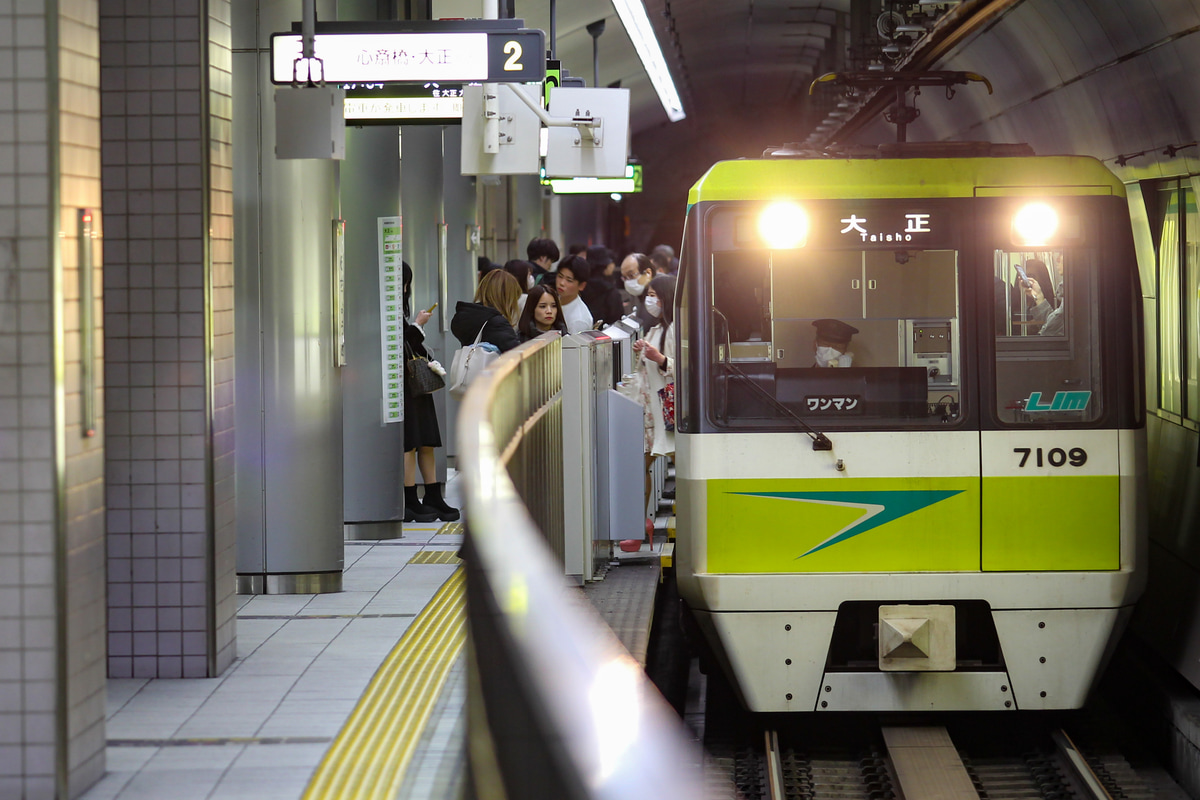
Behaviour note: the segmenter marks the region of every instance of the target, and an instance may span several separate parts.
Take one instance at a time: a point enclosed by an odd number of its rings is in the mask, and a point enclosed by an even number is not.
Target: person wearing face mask
[[[527,259],[533,266],[533,274],[535,283],[553,286],[553,271],[554,265],[560,258],[559,248],[553,240],[539,237],[531,240],[527,246]]]
[[[521,291],[518,301],[518,314],[523,311],[526,299],[526,294],[535,284],[534,265],[530,262],[513,258],[504,264],[504,269],[516,278]]]
[[[851,367],[853,354],[848,351],[851,339],[859,330],[839,320],[833,319],[818,319],[811,324],[817,329],[814,343],[815,367]]]
[[[647,256],[641,253],[631,253],[621,262],[620,271],[622,282],[621,295],[625,314],[636,314],[641,326],[645,330],[653,326],[657,320],[645,313],[643,303],[646,288],[654,276],[653,264]]]
[[[675,383],[675,334],[673,322],[673,302],[676,278],[663,275],[650,281],[644,293],[644,309],[656,321],[644,337],[633,343],[633,350],[638,356],[636,369],[640,375],[644,428],[644,450],[645,456],[644,503],[648,505],[651,487],[650,470],[656,457],[672,455],[675,451],[674,428],[668,430],[663,412],[661,390]]]

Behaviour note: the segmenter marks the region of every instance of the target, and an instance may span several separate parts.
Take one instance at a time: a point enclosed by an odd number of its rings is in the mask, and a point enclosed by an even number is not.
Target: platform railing
[[[578,592],[566,585],[562,569],[561,505],[556,518],[548,492],[554,492],[553,472],[561,472],[562,436],[580,434],[562,431],[560,343],[547,336],[502,355],[471,387],[461,403],[458,430],[459,467],[465,484],[469,683],[468,734],[471,796],[478,798],[562,798],[630,800],[692,800],[703,795],[700,751],[688,740],[680,720],[625,649]]]

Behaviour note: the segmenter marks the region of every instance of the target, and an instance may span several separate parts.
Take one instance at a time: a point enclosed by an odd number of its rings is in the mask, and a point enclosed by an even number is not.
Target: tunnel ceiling
[[[1200,0],[970,0],[940,4],[863,0],[644,0],[680,92],[687,118],[670,124],[610,2],[557,2],[557,53],[566,68],[592,85],[592,39],[585,27],[602,18],[607,28],[599,39],[599,85],[619,85],[631,90],[632,151],[645,165],[646,192],[626,199],[633,243],[637,246],[679,241],[687,188],[717,159],[759,155],[768,145],[807,140],[814,146],[854,142],[867,144],[895,140],[895,128],[880,119],[885,100],[866,91],[854,99],[823,87],[808,97],[811,80],[825,72],[864,68],[872,61],[891,71],[942,69],[980,72],[992,82],[994,93],[977,84],[958,88],[952,101],[943,90],[926,88],[915,101],[922,115],[910,129],[909,140],[1029,141],[1039,153],[1081,153],[1100,157],[1124,179],[1200,171],[1200,146],[1177,148],[1200,139],[1200,107],[1191,88],[1200,66]],[[516,13],[529,25],[549,30],[549,0],[516,0]]]

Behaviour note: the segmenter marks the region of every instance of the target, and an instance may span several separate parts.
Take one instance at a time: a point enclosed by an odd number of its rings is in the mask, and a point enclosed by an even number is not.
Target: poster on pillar
[[[380,294],[380,322],[382,365],[382,421],[384,425],[403,421],[403,292],[402,269],[402,222],[400,216],[377,217]]]

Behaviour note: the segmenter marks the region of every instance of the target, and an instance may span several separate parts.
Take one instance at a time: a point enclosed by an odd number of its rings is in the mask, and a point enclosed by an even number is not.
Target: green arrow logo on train
[[[963,492],[961,490],[886,490],[882,491],[778,492],[740,492],[732,493],[745,496],[769,498],[859,509],[864,513],[856,520],[798,557],[804,557],[930,506]]]

